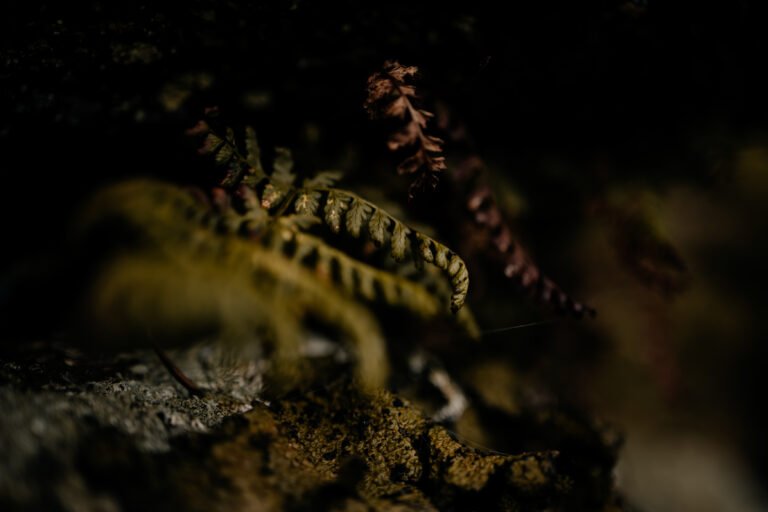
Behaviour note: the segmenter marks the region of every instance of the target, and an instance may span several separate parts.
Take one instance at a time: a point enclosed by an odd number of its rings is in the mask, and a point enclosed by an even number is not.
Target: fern
[[[250,187],[254,187],[267,177],[261,163],[261,153],[254,129],[249,126],[244,129],[244,152],[238,147],[234,132],[231,128],[226,128],[225,133],[220,134],[213,130],[207,121],[199,121],[196,126],[186,132],[190,135],[195,136],[204,135],[204,141],[198,152],[205,155],[212,155],[216,164],[226,169],[226,174],[221,183],[223,187],[232,187],[241,183]]]
[[[278,148],[271,175],[259,174],[261,164],[252,165],[246,172],[239,174],[243,179],[239,182],[230,180],[234,173],[229,169],[221,185],[231,188],[243,184],[250,192],[240,192],[252,199],[246,206],[246,211],[253,211],[255,203],[256,185],[264,182],[259,203],[262,208],[278,216],[289,209],[300,215],[316,217],[324,222],[332,233],[339,234],[343,231],[355,238],[366,236],[378,246],[383,247],[389,244],[389,253],[394,260],[403,261],[409,253],[417,265],[426,262],[434,265],[446,273],[453,290],[450,300],[450,309],[455,313],[464,305],[469,283],[468,271],[464,262],[456,253],[437,241],[409,227],[376,205],[349,191],[331,187],[342,176],[337,172],[323,172],[304,180],[301,187],[294,187],[296,176],[292,173],[293,161],[288,149]],[[223,136],[217,135],[206,125],[208,132],[202,149],[212,155],[218,164],[232,168],[243,168],[249,157],[238,152],[236,142],[228,139],[233,130],[228,128]],[[220,156],[223,147],[236,148],[231,151],[226,151],[224,157]],[[263,177],[245,183],[246,176]],[[252,134],[251,146],[258,147]]]
[[[551,279],[542,273],[536,263],[525,248],[515,239],[509,227],[490,187],[486,185],[481,185],[471,189],[466,205],[467,211],[471,214],[475,224],[489,234],[488,244],[491,251],[501,263],[504,277],[526,290],[543,302],[548,304],[558,310],[578,316],[584,315],[595,316],[595,310],[586,304],[575,300],[563,290]],[[476,165],[480,160],[472,159]]]
[[[304,180],[302,189],[298,192],[296,201],[294,206],[296,213],[304,215],[315,215],[321,204],[322,194],[318,189],[324,187],[328,187],[336,183],[341,177],[341,173],[336,171],[326,171],[319,173],[313,177]]]
[[[368,95],[365,106],[371,118],[393,119],[399,126],[390,136],[387,144],[390,151],[406,155],[397,168],[399,174],[408,174],[416,176],[409,189],[409,197],[413,198],[417,191],[427,188],[433,189],[437,186],[439,174],[446,170],[445,158],[442,154],[443,140],[426,132],[427,125],[433,114],[414,105],[416,94],[415,87],[406,83],[418,73],[416,66],[404,66],[395,61],[386,61],[380,71],[370,76],[368,80]]]
[[[437,241],[409,227],[379,207],[351,192],[345,190],[332,188],[317,188],[313,190],[319,197],[314,209],[305,210],[309,214],[317,214],[322,208],[324,221],[333,233],[340,233],[343,225],[347,233],[356,239],[366,234],[379,248],[389,244],[389,253],[394,260],[402,261],[410,251],[417,263],[424,262],[431,263],[447,273],[454,290],[451,300],[451,310],[455,312],[463,306],[468,289],[468,273],[465,263],[456,253]],[[296,204],[304,204],[300,196]]]
[[[75,238],[86,248],[96,241],[104,244],[103,234],[123,225],[140,238],[131,241],[131,250],[101,266],[83,307],[93,336],[114,346],[133,346],[152,332],[151,344],[162,347],[177,345],[204,338],[210,331],[218,331],[220,339],[235,350],[246,350],[256,331],[271,345],[273,391],[297,384],[302,374],[301,344],[306,335],[303,331],[304,319],[309,316],[337,330],[350,347],[356,363],[357,380],[366,387],[383,387],[387,375],[386,348],[378,323],[368,309],[330,282],[317,278],[316,274],[290,258],[277,257],[273,250],[229,233],[218,233],[199,221],[216,217],[209,207],[178,187],[158,182],[142,180],[119,184],[100,192],[82,213]],[[279,233],[292,232],[308,218],[280,218]]]

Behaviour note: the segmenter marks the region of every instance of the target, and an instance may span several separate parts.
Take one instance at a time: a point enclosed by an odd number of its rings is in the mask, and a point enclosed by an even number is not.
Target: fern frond
[[[241,183],[245,185],[253,187],[257,185],[266,175],[262,166],[261,159],[261,153],[256,136],[255,131],[252,127],[246,125],[245,132],[245,147],[246,151],[245,158],[245,162],[248,166],[248,171],[242,179]]]
[[[388,372],[386,345],[377,321],[368,310],[355,301],[346,298],[332,287],[314,278],[299,266],[282,258],[275,258],[271,252],[248,247],[246,250],[254,270],[253,281],[261,286],[265,279],[271,280],[274,286],[279,288],[290,303],[295,316],[294,323],[299,324],[302,317],[309,316],[339,329],[353,349],[356,379],[363,387],[371,389],[380,388],[385,385]],[[288,382],[295,381],[295,362],[300,353],[294,350],[295,347],[278,344],[278,375],[289,374]]]
[[[442,305],[449,300],[453,293],[453,289],[451,283],[446,280],[441,269],[434,266],[426,266],[422,269],[418,269],[412,266],[399,266],[396,268],[388,270],[403,278],[416,283],[420,287],[426,290]],[[482,335],[471,308],[464,306],[453,314],[452,318],[455,323],[468,338],[474,340],[479,340]]]
[[[286,148],[276,148],[276,156],[273,165],[273,171],[262,194],[262,199],[261,203],[262,207],[268,210],[275,208],[281,204],[293,190],[292,187],[296,177],[291,171],[293,168],[293,159],[290,151]]]
[[[351,198],[339,191],[329,190],[326,199],[324,209],[324,218],[325,222],[329,227],[333,233],[339,233],[341,228],[341,223],[349,204]]]
[[[437,241],[417,231],[406,226],[381,208],[351,192],[340,189],[317,189],[325,193],[324,220],[333,233],[339,233],[343,220],[347,233],[359,239],[367,226],[367,233],[376,244],[381,247],[390,242],[390,255],[397,261],[401,261],[406,255],[409,247],[416,263],[426,262],[435,265],[446,273],[453,287],[453,292],[450,303],[451,310],[457,312],[465,303],[469,282],[468,272],[464,261],[456,253]]]
[[[408,246],[408,238],[411,231],[402,222],[395,222],[392,232],[392,236],[390,240],[391,244],[391,251],[390,253],[393,259],[397,261],[402,261],[405,257]]]
[[[294,162],[291,152],[288,148],[279,147],[275,149],[276,155],[273,164],[273,171],[270,177],[270,182],[275,185],[282,187],[290,187],[293,183],[295,179],[295,175],[291,172],[294,166]]]
[[[294,207],[297,214],[310,215],[317,215],[322,197],[322,193],[316,189],[321,188],[328,187],[336,183],[341,178],[341,173],[336,171],[324,171],[304,180],[302,188],[298,192]]]
[[[447,169],[445,158],[442,154],[444,141],[437,137],[426,133],[428,121],[435,116],[430,112],[415,107],[416,92],[414,86],[406,83],[417,74],[418,68],[411,66],[404,66],[395,61],[386,61],[383,66],[382,70],[371,75],[368,80],[368,97],[364,105],[372,118],[394,119],[404,124],[389,137],[388,144],[390,151],[403,153],[407,155],[397,168],[398,174],[412,174],[416,176],[409,189],[409,197],[413,198],[417,190],[428,188],[435,188],[439,180],[439,174]]]
[[[260,207],[278,217],[290,206],[296,214],[302,216],[318,216],[335,235],[344,229],[351,237],[360,238],[366,234],[375,245],[383,248],[389,241],[391,258],[401,262],[410,251],[417,266],[426,261],[443,270],[450,280],[453,290],[449,307],[454,313],[462,307],[466,299],[469,281],[466,265],[457,254],[438,242],[407,226],[374,204],[349,191],[330,187],[342,176],[338,172],[326,171],[304,180],[301,187],[294,186],[296,177],[293,173],[293,161],[290,151],[284,148],[277,148],[272,174],[263,178],[266,183],[261,193]],[[219,146],[228,145],[234,148],[231,153],[227,151],[225,155],[236,161],[241,156],[234,141],[230,139],[234,136],[231,129],[227,129],[224,139],[211,132],[212,142]],[[252,131],[247,131],[247,136],[253,139],[245,145],[254,149],[248,155],[259,149]],[[404,71],[399,69],[396,74]]]
[[[349,234],[355,238],[359,238],[363,227],[367,222],[373,210],[371,205],[357,197],[352,197],[350,205],[345,217],[346,221],[346,229]]]
[[[342,173],[338,171],[322,171],[315,174],[313,177],[305,179],[302,186],[307,189],[313,189],[330,187],[336,184],[342,178]]]
[[[268,213],[261,205],[257,194],[253,189],[242,184],[235,192],[242,202],[244,212],[241,215],[241,222],[237,229],[231,231],[240,232],[248,234],[255,234],[266,225],[269,219]]]
[[[323,280],[340,288],[348,295],[370,302],[381,302],[391,307],[402,308],[422,318],[433,318],[441,316],[444,307],[439,294],[435,294],[419,283],[390,271],[381,270],[361,262],[330,246],[320,238],[304,233],[293,227],[281,223],[265,242],[271,250],[311,268],[319,279]],[[471,337],[477,330],[472,327],[471,314],[461,316],[461,324]]]
[[[266,177],[260,158],[260,149],[256,137],[254,129],[248,125],[245,129],[245,152],[241,151],[237,144],[234,130],[227,127],[223,134],[216,132],[206,121],[201,121],[186,133],[195,136],[204,135],[203,145],[199,149],[200,154],[211,155],[217,165],[226,169],[226,174],[220,185],[227,187],[233,187],[242,183],[254,187]]]
[[[302,331],[307,316],[338,330],[343,341],[347,342],[356,361],[355,370],[359,383],[370,388],[384,386],[387,374],[386,347],[378,324],[368,309],[311,270],[262,246],[229,233],[217,233],[196,221],[211,214],[209,208],[178,187],[153,181],[143,180],[115,185],[101,192],[84,211],[77,226],[77,239],[84,248],[94,242],[88,237],[103,237],[103,232],[112,232],[118,240],[122,234],[104,229],[123,225],[142,237],[131,241],[131,251],[122,253],[100,269],[83,307],[93,334],[101,342],[134,347],[143,340],[148,344],[163,346],[188,344],[218,332],[220,340],[235,348],[255,342],[272,341],[273,385],[295,385],[302,376],[300,345],[307,335]],[[303,222],[318,222],[313,218],[290,216],[280,219],[275,231],[284,235],[306,227]],[[154,334],[151,340],[145,336],[150,331]]]
[[[380,209],[376,209],[373,213],[369,221],[369,235],[371,239],[376,245],[380,247],[384,244],[389,233],[389,227],[392,222],[389,217],[384,214]]]
[[[310,190],[303,190],[298,195],[294,205],[295,212],[298,214],[307,215],[316,215],[319,207],[322,195],[319,192]]]
[[[551,305],[559,310],[579,316],[586,314],[594,317],[596,313],[591,307],[573,299],[552,280],[543,274],[523,246],[515,240],[491,189],[486,184],[471,190],[466,206],[476,225],[486,230],[489,235],[489,244],[502,264],[504,276],[535,295],[543,302]]]
[[[322,221],[314,216],[297,214],[295,215],[287,215],[279,217],[276,221],[281,228],[293,230],[306,230],[318,224]]]

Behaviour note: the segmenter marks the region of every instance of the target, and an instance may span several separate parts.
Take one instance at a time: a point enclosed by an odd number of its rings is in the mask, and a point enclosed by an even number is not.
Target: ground
[[[540,437],[549,429],[560,439],[550,449],[508,454],[477,446],[458,433],[459,425],[437,425],[412,401],[387,391],[363,392],[354,387],[343,373],[330,381],[265,400],[258,366],[202,370],[215,352],[211,348],[172,353],[194,377],[205,379],[206,393],[193,397],[169,375],[153,352],[136,352],[94,362],[75,350],[39,344],[0,361],[0,406],[6,412],[0,420],[0,440],[4,456],[0,464],[0,499],[4,510],[88,510],[99,511],[165,509],[206,510],[587,510],[621,510],[613,493],[611,474],[617,441],[607,429],[560,411],[543,408],[510,414],[499,411],[483,415],[476,406],[464,414],[472,432],[508,427],[506,435],[524,435],[523,423],[538,424]]]

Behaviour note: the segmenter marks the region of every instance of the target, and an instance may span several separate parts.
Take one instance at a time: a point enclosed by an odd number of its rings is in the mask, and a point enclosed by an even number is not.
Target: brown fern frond
[[[409,198],[413,198],[417,191],[430,188],[434,189],[438,183],[440,173],[446,170],[445,158],[442,154],[444,141],[437,137],[426,133],[427,124],[434,115],[430,112],[416,107],[414,101],[417,97],[415,87],[407,82],[417,74],[418,68],[414,66],[404,66],[395,61],[386,61],[381,70],[370,76],[368,80],[368,96],[364,105],[372,119],[388,119],[399,123],[399,128],[389,136],[388,147],[390,151],[399,153],[405,156],[397,168],[399,174],[411,174],[416,176],[409,189]]]
[[[490,247],[495,258],[502,264],[505,277],[531,293],[543,302],[551,305],[557,310],[580,316],[584,315],[595,316],[595,310],[584,304],[573,299],[548,277],[542,274],[539,268],[522,245],[514,237],[497,202],[492,189],[486,183],[470,187],[465,204],[466,211],[470,214],[475,225],[484,229],[488,237]],[[456,167],[459,171],[454,175],[457,180],[471,182],[484,170],[482,160],[477,157],[470,157]]]
[[[452,167],[450,175],[455,185],[454,189],[474,225],[483,229],[483,243],[488,249],[488,253],[500,263],[502,271],[505,277],[533,295],[539,300],[550,305],[559,311],[579,316],[587,315],[595,317],[596,311],[589,306],[575,300],[566,293],[553,281],[542,273],[533,259],[526,250],[515,238],[496,199],[494,192],[483,178],[487,171],[484,161],[474,153],[470,134],[464,125],[452,118],[452,113],[444,104],[438,104],[438,124],[443,131],[447,133],[454,145],[463,148],[466,156]]]

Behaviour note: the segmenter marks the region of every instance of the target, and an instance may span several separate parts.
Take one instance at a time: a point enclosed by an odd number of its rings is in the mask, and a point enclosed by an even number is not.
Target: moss
[[[387,391],[366,392],[355,386],[350,371],[336,379],[291,391],[267,403],[259,398],[263,390],[258,384],[249,387],[233,368],[212,382],[218,391],[190,399],[148,352],[137,352],[104,369],[75,352],[40,345],[13,357],[0,356],[0,407],[13,413],[0,416],[0,440],[16,440],[3,446],[4,456],[0,461],[0,503],[7,509],[75,509],[103,503],[124,510],[168,509],[201,510],[404,510],[598,510],[615,503],[610,477],[613,449],[596,428],[561,411],[492,417],[481,409],[471,412],[479,429],[504,428],[507,436],[530,442],[532,434],[514,425],[533,422],[542,438],[550,431],[550,439],[540,442],[563,448],[562,452],[517,450],[511,455],[472,447],[445,428],[430,421],[415,402]],[[175,354],[176,360],[194,376],[200,376],[193,363],[211,355],[209,351]],[[557,443],[557,436],[571,440]]]

